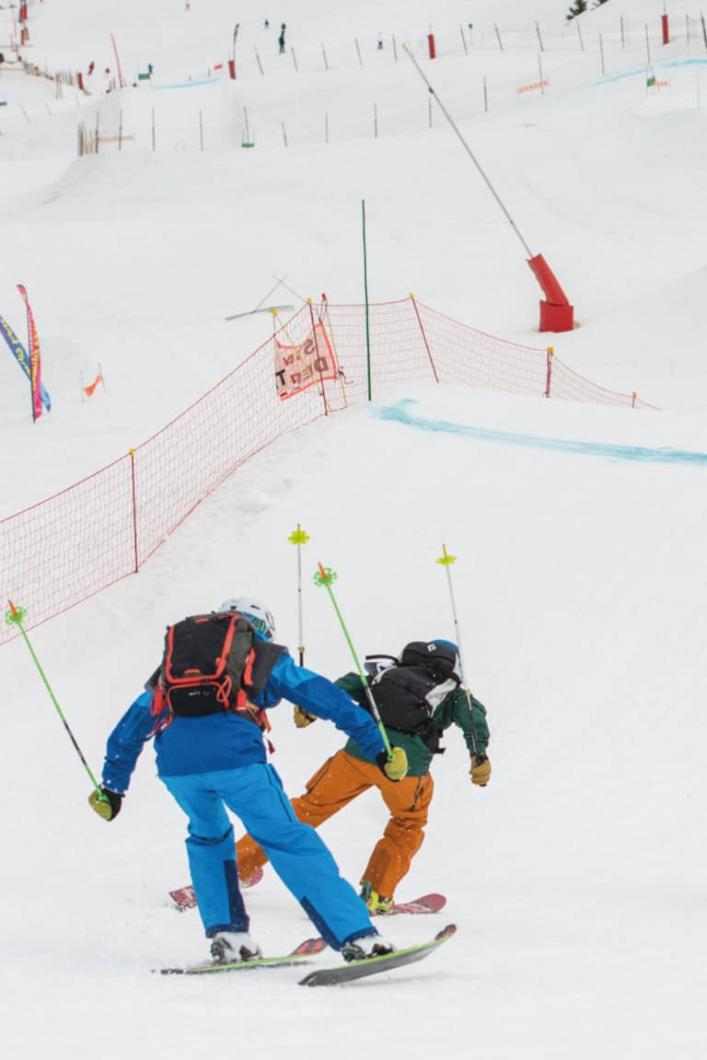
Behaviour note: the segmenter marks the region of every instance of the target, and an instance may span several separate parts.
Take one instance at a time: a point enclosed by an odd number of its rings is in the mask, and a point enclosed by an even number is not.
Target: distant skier
[[[286,25],[284,22],[281,26],[280,33],[278,38],[279,54],[285,53],[285,43]]]
[[[309,779],[303,795],[291,801],[298,818],[316,828],[369,788],[377,787],[391,815],[383,836],[375,846],[361,880],[361,894],[372,914],[385,913],[393,906],[396,887],[408,870],[423,841],[434,785],[429,771],[434,753],[442,753],[439,747],[441,733],[454,723],[461,729],[471,756],[471,782],[484,787],[490,779],[491,766],[486,753],[489,737],[485,707],[461,686],[457,673],[458,657],[457,646],[446,640],[408,643],[398,660],[388,656],[367,656],[368,683],[391,742],[405,750],[408,762],[407,778],[395,784],[377,770],[353,737]],[[253,876],[267,860],[266,854],[249,835],[237,843],[237,860],[242,880]],[[365,709],[368,701],[358,673],[349,673],[335,682]],[[315,713],[296,706],[293,719],[299,729],[316,720]]]
[[[377,42],[377,50],[383,50],[384,45],[383,40],[383,34],[379,32]]]
[[[270,25],[269,19],[266,18],[264,21],[264,27],[265,29],[269,29]]]
[[[262,732],[269,728],[266,712],[283,698],[334,723],[357,742],[361,756],[393,782],[404,777],[407,767],[405,752],[397,748],[388,762],[380,732],[371,718],[325,678],[295,665],[286,648],[273,643],[274,623],[270,610],[250,597],[225,600],[217,612],[188,618],[168,628],[162,662],[108,739],[101,791],[92,793],[88,802],[103,819],[113,820],[120,811],[136,762],[146,741],[154,736],[159,777],[189,818],[187,852],[197,902],[214,961],[248,960],[260,956],[260,948],[249,934],[249,920],[239,888],[232,826],[225,809],[235,812],[264,849],[275,870],[331,947],[340,950],[346,961],[390,953],[394,948],[371,924],[367,908],[340,872],[328,849],[313,830],[297,821],[276,772],[266,761]]]
[[[95,70],[95,62],[91,61],[88,66],[88,68],[87,72],[88,76],[92,76]]]

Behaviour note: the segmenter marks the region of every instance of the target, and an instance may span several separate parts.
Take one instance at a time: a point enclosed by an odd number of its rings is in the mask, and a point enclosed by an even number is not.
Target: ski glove
[[[484,754],[472,755],[470,773],[472,784],[480,786],[486,786],[489,781],[491,773],[491,765],[488,757]]]
[[[298,706],[295,706],[293,712],[293,718],[295,726],[300,729],[308,726],[313,722],[317,720],[315,715],[309,713]]]
[[[100,790],[94,790],[89,797],[88,801],[92,809],[101,817],[107,821],[113,820],[119,813],[122,805],[123,795],[101,787]]]
[[[407,775],[408,769],[408,761],[405,749],[393,746],[392,749],[392,756],[388,760],[387,752],[383,751],[376,758],[377,763],[388,779],[394,782],[400,781]]]

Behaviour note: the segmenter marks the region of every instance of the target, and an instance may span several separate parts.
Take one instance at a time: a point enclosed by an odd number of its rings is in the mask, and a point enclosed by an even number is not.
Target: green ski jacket
[[[462,730],[470,755],[475,752],[485,754],[490,738],[485,706],[472,695],[460,688],[455,688],[439,703],[432,716],[432,722],[440,734],[454,723]],[[423,776],[429,771],[434,753],[421,736],[386,728],[390,743],[405,750],[408,760],[408,776]],[[367,700],[362,681],[358,673],[348,673],[334,683],[365,709]],[[353,757],[368,760],[350,738],[344,750]],[[471,711],[469,707],[469,697],[471,701]]]

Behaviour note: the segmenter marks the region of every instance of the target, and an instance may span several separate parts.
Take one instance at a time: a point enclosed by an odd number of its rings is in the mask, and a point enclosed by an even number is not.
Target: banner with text
[[[31,377],[30,360],[26,350],[14,331],[8,323],[0,315],[0,335],[6,342],[10,350],[30,382],[31,384]],[[51,401],[48,393],[40,379],[40,391],[42,404],[47,412],[51,412]]]
[[[23,285],[17,285],[18,290],[25,304],[27,313],[30,378],[32,396],[33,418],[35,421],[42,416],[41,384],[41,358],[39,340],[33,315],[26,290]]]
[[[338,376],[338,367],[335,354],[324,325],[316,322],[307,338],[302,343],[295,345],[284,345],[275,338],[275,377],[278,396],[281,400],[285,400],[316,384],[336,380]]]

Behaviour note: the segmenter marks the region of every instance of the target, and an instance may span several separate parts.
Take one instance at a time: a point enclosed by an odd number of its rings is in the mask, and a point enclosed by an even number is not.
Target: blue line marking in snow
[[[663,69],[672,69],[691,66],[696,66],[707,65],[707,59],[695,58],[664,60],[650,65],[651,72]],[[596,81],[590,83],[588,87],[596,87],[621,81],[627,79],[640,76],[646,77],[648,67],[644,66],[632,70],[602,78]]]
[[[189,88],[218,83],[218,79],[213,78],[202,80],[168,84],[154,84],[151,86],[152,90],[165,90]]]
[[[432,432],[450,434],[509,445],[611,459],[645,463],[707,465],[707,453],[665,448],[652,448],[596,442],[588,442],[529,435],[484,428],[442,420],[431,420],[415,414],[412,407],[418,403],[410,399],[405,399],[391,406],[383,406],[371,409],[371,414],[376,418]]]

